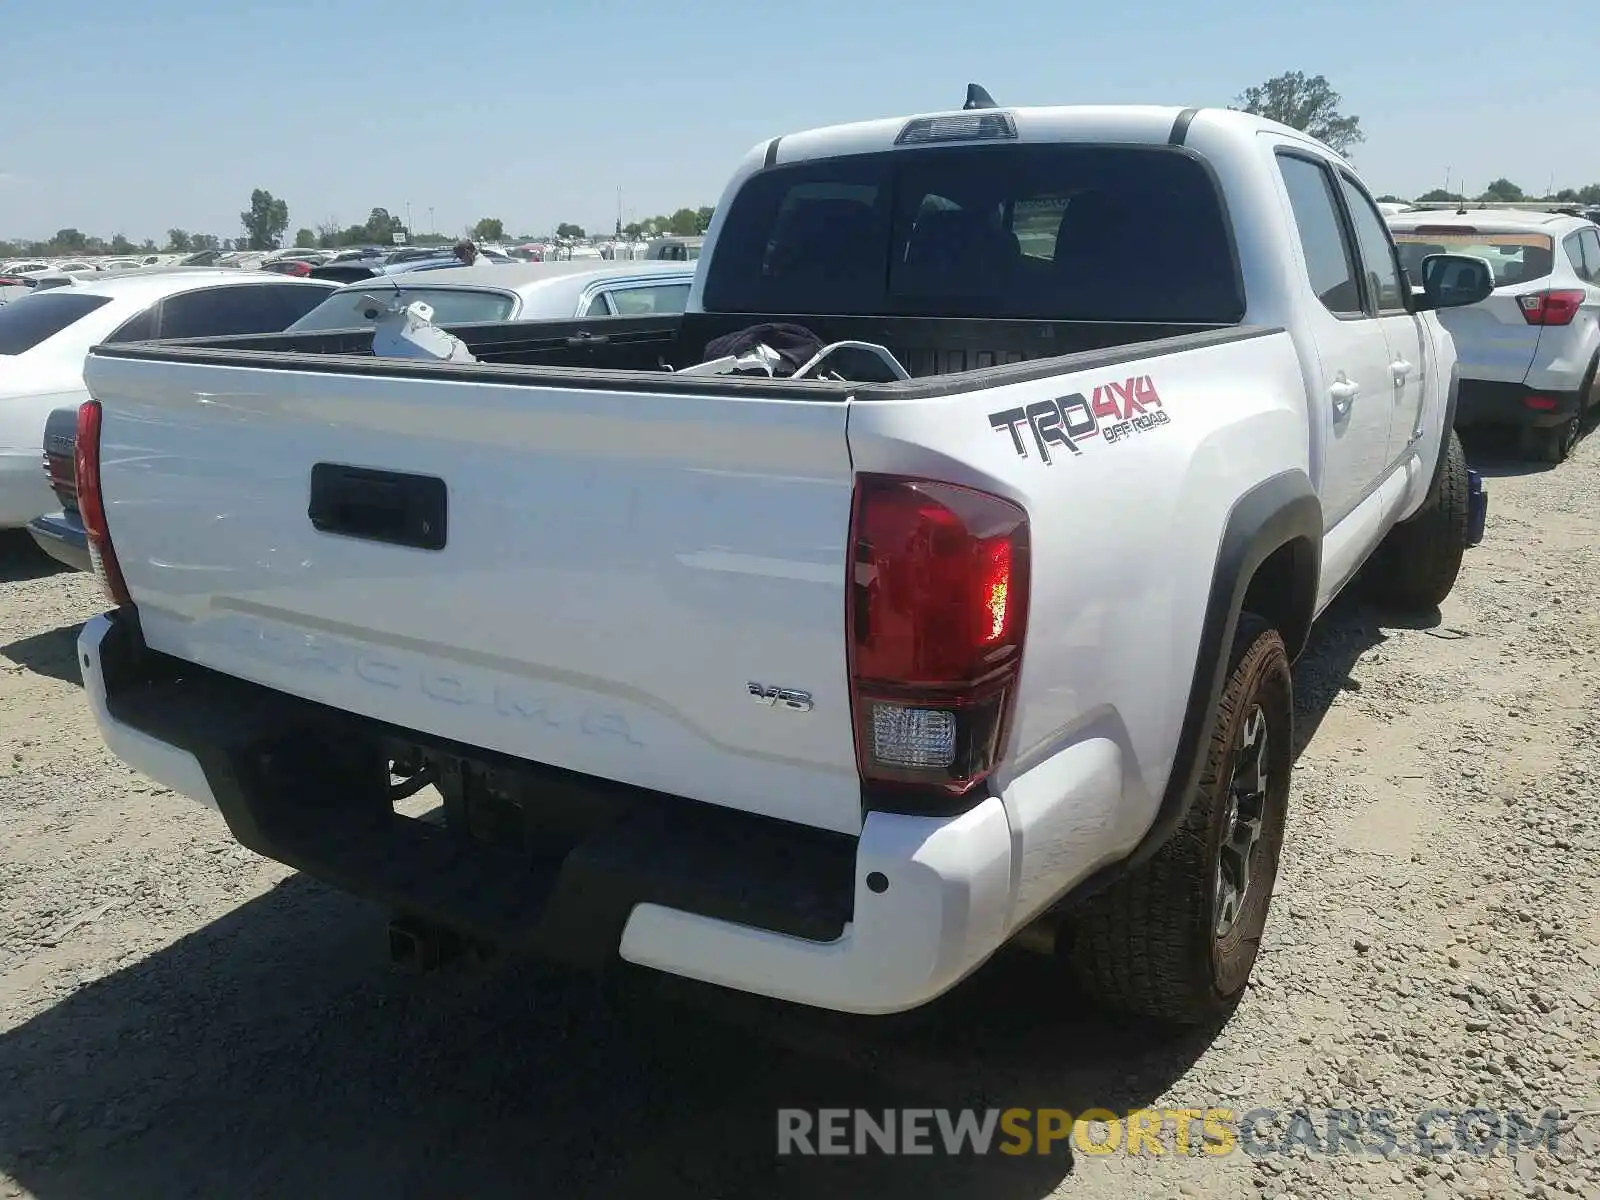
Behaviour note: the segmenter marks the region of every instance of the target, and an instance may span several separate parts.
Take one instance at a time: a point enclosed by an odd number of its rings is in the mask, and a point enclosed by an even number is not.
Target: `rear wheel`
[[[1524,458],[1532,461],[1558,464],[1565,460],[1578,440],[1582,414],[1576,411],[1560,425],[1545,427],[1523,427],[1521,438],[1521,453]]]
[[[1199,1024],[1221,1017],[1243,993],[1258,952],[1276,877],[1285,824],[1292,760],[1292,681],[1285,647],[1278,632],[1253,614],[1242,614],[1230,658],[1230,666],[1201,778],[1185,822],[1153,858],[1086,902],[1073,914],[1072,967],[1083,989],[1109,1005],[1176,1024]]]
[[[1457,432],[1449,432],[1436,486],[1421,508],[1405,521],[1395,526],[1373,554],[1363,573],[1366,590],[1378,603],[1401,610],[1425,611],[1436,607],[1449,595],[1458,576],[1469,534],[1470,515],[1468,466]]]

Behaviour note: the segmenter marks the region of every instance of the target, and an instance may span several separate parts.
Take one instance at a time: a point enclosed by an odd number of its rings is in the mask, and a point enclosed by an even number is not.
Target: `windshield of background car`
[[[868,314],[1218,324],[1241,321],[1246,307],[1229,224],[1216,184],[1203,163],[1184,151],[1169,148],[1007,144],[905,150],[819,160],[758,172],[735,195],[709,264],[703,298],[706,310],[759,314]]]
[[[1526,283],[1550,275],[1554,262],[1554,247],[1552,237],[1535,233],[1497,233],[1466,230],[1422,227],[1415,230],[1395,230],[1393,234],[1402,263],[1411,283],[1420,286],[1422,278],[1421,262],[1427,255],[1441,253],[1461,254],[1484,259],[1491,265],[1495,287]]]
[[[13,356],[22,354],[61,332],[92,312],[109,303],[109,298],[52,290],[45,292],[33,292],[22,299],[0,307],[0,355]]]
[[[397,290],[401,302],[408,304],[420,300],[433,308],[433,323],[440,325],[508,321],[516,303],[510,295],[495,292],[462,289],[411,287],[397,289],[375,285],[372,289],[355,289],[335,294],[287,328],[287,332],[346,329],[368,327],[373,323],[361,316],[359,305],[362,296],[369,295],[387,304],[395,302]]]

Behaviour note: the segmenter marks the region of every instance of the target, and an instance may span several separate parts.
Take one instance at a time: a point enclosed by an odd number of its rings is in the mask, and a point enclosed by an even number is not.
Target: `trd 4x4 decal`
[[[1082,453],[1079,442],[1099,436],[1107,443],[1115,443],[1170,422],[1150,375],[1094,387],[1092,399],[1078,393],[989,414],[992,430],[1008,432],[1018,456],[1028,457],[1027,440],[1032,440],[1044,465],[1052,465],[1051,446],[1076,456]],[[1023,426],[1027,428],[1032,439],[1024,439]]]

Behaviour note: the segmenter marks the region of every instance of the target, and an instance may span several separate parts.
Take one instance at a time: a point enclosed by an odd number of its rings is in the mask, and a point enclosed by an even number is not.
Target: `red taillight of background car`
[[[1583,290],[1552,289],[1518,296],[1518,303],[1527,324],[1538,326],[1568,326],[1576,315],[1585,297]]]

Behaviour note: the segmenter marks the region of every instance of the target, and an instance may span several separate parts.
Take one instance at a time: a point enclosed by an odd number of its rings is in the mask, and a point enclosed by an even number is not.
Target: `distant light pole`
[[[408,243],[411,240],[412,234],[412,218],[410,201],[405,201],[406,217],[406,237]]]
[[[436,236],[436,228],[434,218],[434,209],[431,205],[428,209],[430,228],[430,235]]]

